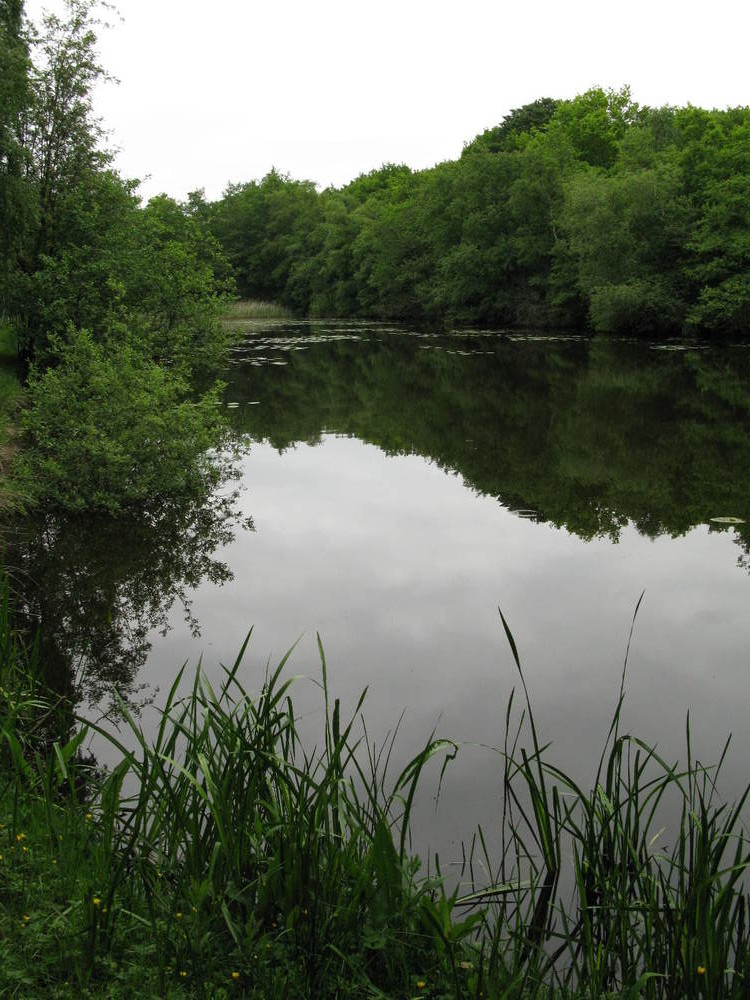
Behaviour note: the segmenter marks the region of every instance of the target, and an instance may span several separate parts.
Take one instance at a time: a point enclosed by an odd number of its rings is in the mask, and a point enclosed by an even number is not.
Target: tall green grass
[[[11,642],[3,656],[3,782],[0,800],[0,990],[26,996],[491,997],[591,996],[740,997],[748,995],[747,870],[750,858],[741,815],[747,794],[731,807],[716,798],[717,773],[694,761],[688,726],[687,764],[673,767],[635,737],[620,733],[622,690],[592,790],[586,791],[555,765],[538,735],[513,636],[505,631],[519,670],[520,702],[511,696],[506,717],[506,744],[498,750],[506,803],[495,832],[478,831],[465,864],[474,889],[463,894],[437,874],[426,875],[408,851],[411,810],[424,780],[435,783],[459,747],[434,736],[404,769],[392,774],[393,746],[373,747],[362,721],[363,698],[346,720],[330,691],[321,647],[322,729],[317,747],[303,745],[297,728],[286,656],[253,698],[239,682],[244,646],[216,689],[199,669],[187,694],[181,695],[184,667],[168,695],[155,736],[147,738],[123,702],[128,740],[97,730],[116,750],[117,764],[101,774],[79,756],[86,729],[49,739],[50,708],[30,682],[31,648],[14,633],[7,594],[0,626]],[[669,841],[658,833],[659,816],[668,799],[679,803],[677,829]]]
[[[715,767],[705,767],[694,759],[688,716],[686,732],[686,764],[671,764],[636,736],[620,733],[625,670],[613,719],[591,790],[585,790],[550,760],[549,747],[540,743],[513,636],[503,618],[503,625],[518,669],[531,744],[527,749],[520,745],[521,726],[503,752],[505,799],[502,858],[496,881],[521,888],[494,899],[483,921],[487,940],[492,942],[489,954],[490,979],[496,966],[525,988],[553,988],[555,995],[666,997],[742,997],[750,994],[750,942],[747,929],[749,845],[743,818],[750,787],[731,805],[721,800],[716,787],[729,742]],[[671,830],[660,827],[663,816],[678,817]],[[511,732],[512,703],[505,721]]]

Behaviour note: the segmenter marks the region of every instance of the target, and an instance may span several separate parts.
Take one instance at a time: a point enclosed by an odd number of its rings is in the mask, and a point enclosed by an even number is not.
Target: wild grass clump
[[[747,926],[750,849],[743,815],[750,787],[731,805],[721,800],[716,787],[729,740],[716,766],[706,767],[694,759],[688,716],[686,765],[670,764],[639,738],[620,732],[625,676],[624,668],[618,703],[591,790],[587,792],[549,760],[549,747],[540,744],[515,642],[503,618],[507,636],[520,676],[525,705],[512,739],[512,696],[506,718],[506,744],[503,752],[505,800],[502,829],[503,849],[495,880],[504,892],[479,893],[476,898],[487,905],[483,915],[489,979],[499,967],[502,978],[560,995],[619,996],[655,998],[744,997],[750,992],[750,940]],[[519,744],[525,730],[532,740],[528,750]]]
[[[231,304],[222,315],[222,319],[226,322],[265,319],[290,319],[293,315],[287,308],[278,303],[259,300],[243,300]]]
[[[168,989],[243,989],[244,995],[275,996],[361,995],[398,985],[397,995],[409,995],[428,973],[434,983],[441,971],[428,925],[436,884],[416,878],[418,865],[406,853],[409,814],[419,776],[430,757],[455,750],[452,743],[432,740],[385,791],[386,758],[352,737],[354,718],[343,725],[337,701],[329,711],[324,659],[323,688],[326,710],[322,745],[308,752],[299,743],[283,660],[253,700],[238,682],[241,655],[216,693],[199,670],[189,695],[178,699],[181,671],[168,697],[155,739],[149,743],[123,703],[122,711],[140,748],[134,754],[108,735],[120,752],[121,761],[93,785],[76,757],[85,730],[66,743],[56,742],[46,757],[27,744],[15,754],[16,772],[8,771],[2,810],[13,865],[1,868],[0,948],[10,947],[14,957],[0,972],[3,989],[31,975],[47,996],[64,982],[93,991],[134,980],[140,995],[167,995]],[[44,970],[31,960],[28,929],[44,935],[44,953],[56,958]],[[27,869],[36,858],[41,865],[30,879]],[[355,754],[364,747],[367,771]]]
[[[169,692],[156,734],[148,740],[122,703],[135,752],[102,730],[120,757],[108,773],[97,773],[79,757],[85,727],[71,739],[41,740],[35,718],[51,711],[12,665],[31,662],[7,615],[0,623],[12,640],[3,653],[2,782],[0,800],[0,991],[30,996],[469,997],[742,997],[749,992],[746,871],[750,862],[741,813],[747,795],[731,808],[716,800],[714,772],[693,761],[688,729],[688,763],[682,770],[669,765],[641,741],[619,732],[622,692],[592,791],[585,792],[549,760],[548,747],[540,745],[523,676],[521,714],[510,699],[502,761],[506,805],[492,838],[480,829],[467,865],[475,889],[462,895],[439,876],[424,874],[408,850],[411,809],[430,759],[446,765],[459,748],[434,736],[401,772],[388,778],[393,742],[376,751],[361,720],[362,699],[347,721],[329,694],[326,663],[321,649],[323,724],[319,745],[311,750],[300,741],[292,701],[292,681],[283,677],[286,656],[253,698],[238,680],[244,647],[216,690],[199,669],[188,693],[180,697],[184,668]],[[669,797],[679,800],[677,828],[669,843],[653,829]]]

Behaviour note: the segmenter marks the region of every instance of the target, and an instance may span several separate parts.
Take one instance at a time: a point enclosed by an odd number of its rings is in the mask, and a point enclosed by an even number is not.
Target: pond
[[[501,762],[489,748],[503,745],[507,699],[519,680],[498,610],[515,635],[541,738],[553,741],[552,758],[584,782],[592,781],[616,703],[631,621],[642,592],[628,661],[623,727],[658,747],[668,760],[685,759],[685,727],[688,710],[695,753],[704,764],[716,761],[730,732],[734,734],[721,788],[731,799],[747,778],[750,641],[750,348],[546,337],[477,330],[445,336],[375,324],[269,322],[247,326],[226,377],[226,405],[238,448],[236,497],[228,487],[208,505],[174,505],[140,521],[49,518],[18,538],[10,555],[29,584],[28,605],[41,624],[47,666],[56,685],[72,692],[92,719],[107,711],[113,683],[140,709],[145,730],[182,662],[202,663],[210,677],[219,678],[219,663],[231,664],[250,626],[255,629],[239,674],[251,690],[299,637],[287,671],[310,678],[295,683],[295,703],[312,740],[322,719],[317,632],[325,649],[331,690],[351,712],[363,688],[368,734],[380,745],[402,716],[393,766],[418,750],[434,729],[461,744],[436,803],[438,767],[416,814],[418,846],[454,861],[478,824],[492,832],[500,818]]]

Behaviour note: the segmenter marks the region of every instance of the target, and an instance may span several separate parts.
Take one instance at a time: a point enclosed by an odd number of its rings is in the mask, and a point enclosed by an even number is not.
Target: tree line
[[[229,186],[221,199],[208,203],[197,192],[193,197],[231,263],[241,296],[275,299],[300,314],[456,324],[492,324],[576,328],[621,334],[745,334],[750,324],[750,108],[708,111],[695,107],[638,107],[628,92],[594,88],[572,100],[541,99],[514,111],[466,145],[459,159],[416,172],[403,165],[385,165],[339,189],[316,190],[314,183],[289,179],[273,169],[263,180]]]
[[[16,464],[19,494],[27,501],[112,510],[199,486],[219,476],[215,446],[222,430],[216,374],[225,360],[229,337],[219,318],[230,297],[272,299],[301,315],[376,318],[449,325],[511,325],[570,328],[630,334],[746,334],[750,312],[750,109],[651,108],[638,106],[627,91],[592,89],[572,100],[541,99],[516,110],[466,145],[459,159],[421,171],[389,163],[338,189],[318,190],[314,182],[294,180],[274,170],[261,180],[232,185],[214,202],[196,190],[182,203],[163,194],[142,204],[137,182],[119,176],[92,107],[93,88],[106,74],[96,56],[97,0],[66,0],[65,16],[46,15],[38,27],[25,18],[23,0],[0,0],[0,328],[13,334],[28,375],[28,407],[23,419],[24,447]]]

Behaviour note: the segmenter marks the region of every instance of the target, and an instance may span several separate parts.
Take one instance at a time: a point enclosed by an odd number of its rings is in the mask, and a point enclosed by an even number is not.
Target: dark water
[[[417,751],[433,729],[464,744],[446,777],[437,818],[427,796],[419,808],[420,836],[453,857],[479,821],[491,832],[499,818],[500,763],[484,746],[502,745],[506,702],[517,678],[497,609],[501,608],[516,636],[541,735],[554,741],[553,757],[584,782],[592,778],[616,700],[631,618],[643,590],[628,666],[624,728],[656,744],[667,758],[684,757],[685,716],[690,709],[695,752],[704,763],[717,759],[727,735],[735,734],[721,789],[732,798],[748,776],[750,687],[750,523],[725,524],[714,518],[750,519],[750,348],[664,348],[641,343],[508,336],[480,331],[440,338],[382,326],[277,324],[251,328],[228,373],[227,409],[239,442],[240,497],[168,509],[137,521],[49,519],[17,542],[14,558],[28,584],[28,606],[42,625],[46,658],[54,682],[72,692],[91,717],[106,709],[112,683],[137,704],[158,701],[185,659],[218,676],[218,662],[231,663],[250,625],[256,627],[241,674],[250,689],[259,687],[265,670],[301,635],[288,671],[319,680],[316,630],[324,641],[332,689],[351,708],[365,686],[367,729],[379,742],[406,709],[398,743],[400,759]],[[309,732],[315,733],[321,717],[319,690],[302,679],[295,697]],[[145,704],[142,725],[153,725],[154,711]]]

